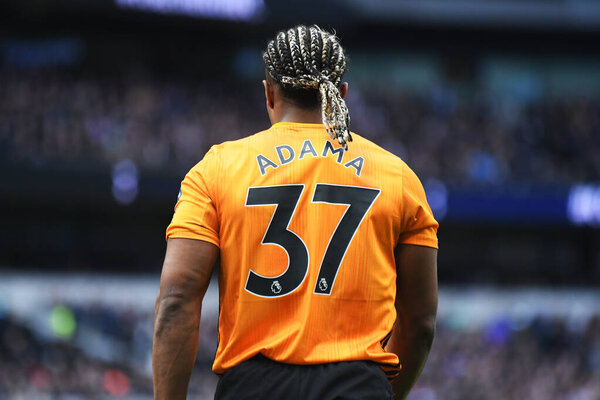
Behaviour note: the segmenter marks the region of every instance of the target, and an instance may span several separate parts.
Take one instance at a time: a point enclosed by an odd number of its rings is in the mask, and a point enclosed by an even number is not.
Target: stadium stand
[[[256,83],[218,84],[207,81],[192,84],[175,80],[141,79],[129,76],[119,77],[87,76],[51,69],[33,72],[13,70],[0,72],[0,151],[5,162],[43,167],[51,163],[96,163],[108,165],[127,159],[148,170],[167,170],[183,173],[199,160],[212,144],[239,138],[268,127],[268,121],[262,107],[262,91]],[[470,185],[500,185],[511,183],[545,185],[594,180],[600,173],[600,104],[593,98],[542,98],[537,101],[517,103],[494,99],[493,94],[482,90],[461,101],[455,91],[433,87],[427,94],[411,94],[401,90],[375,91],[356,85],[349,92],[349,106],[352,111],[352,128],[405,159],[423,179],[436,178],[449,184]]]
[[[109,277],[94,275],[37,274],[3,273],[0,289],[0,396],[7,399],[18,399],[20,394],[39,399],[66,398],[74,399],[150,399],[150,360],[152,329],[152,301],[158,285],[153,276]],[[470,288],[444,288],[440,294],[440,309],[436,341],[422,377],[409,400],[472,399],[592,400],[600,397],[600,317],[595,306],[600,300],[600,295],[595,291]],[[216,346],[217,295],[215,280],[210,287],[204,306],[199,350],[190,390],[191,398],[210,399],[217,378],[210,370]]]

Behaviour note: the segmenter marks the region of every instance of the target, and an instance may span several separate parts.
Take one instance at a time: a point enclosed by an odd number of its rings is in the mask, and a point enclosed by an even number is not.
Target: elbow
[[[181,322],[180,319],[188,313],[187,306],[190,302],[190,300],[184,293],[174,290],[168,290],[167,293],[160,292],[156,300],[155,315],[155,323],[154,330],[156,336],[160,336],[168,327]]]
[[[436,320],[435,316],[430,316],[426,317],[422,317],[415,321],[413,323],[415,335],[418,340],[422,346],[428,350],[430,350],[432,346],[434,340],[436,328]]]
[[[431,348],[434,340],[436,328],[436,318],[434,314],[429,316],[422,316],[405,319],[401,323],[401,334],[414,343],[420,345],[418,346],[429,351]]]
[[[186,301],[185,295],[179,292],[170,292],[164,295],[161,290],[157,298],[156,305],[156,317],[168,316],[174,314],[175,314],[183,308]]]

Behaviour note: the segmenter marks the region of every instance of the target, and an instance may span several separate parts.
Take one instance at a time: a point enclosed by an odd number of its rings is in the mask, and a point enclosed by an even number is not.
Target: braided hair
[[[348,127],[350,119],[347,106],[338,89],[347,66],[347,62],[344,51],[335,35],[321,29],[315,25],[309,27],[302,25],[286,30],[278,32],[275,38],[268,43],[263,58],[268,76],[283,88],[284,96],[297,100],[302,106],[308,106],[320,104],[323,123],[330,137],[337,141],[347,149],[347,142],[353,141]]]

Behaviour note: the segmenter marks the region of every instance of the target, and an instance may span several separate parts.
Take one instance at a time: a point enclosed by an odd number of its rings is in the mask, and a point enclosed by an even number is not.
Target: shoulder
[[[223,142],[219,144],[212,146],[218,152],[222,154],[233,151],[239,151],[240,148],[246,148],[251,147],[256,144],[261,142],[268,134],[270,130],[267,129],[239,139],[230,141]]]
[[[236,162],[247,153],[256,145],[258,144],[268,131],[268,129],[236,140],[228,141],[213,145],[209,149],[204,156],[190,171],[202,171],[209,167],[216,168],[217,166],[224,167],[231,162]]]
[[[404,160],[403,160],[398,156],[392,153],[370,140],[352,131],[353,142],[349,143],[349,146],[355,145],[359,148],[364,150],[371,155],[375,157],[375,161],[382,165],[386,165],[391,168],[399,170],[399,169],[403,170],[408,167]]]

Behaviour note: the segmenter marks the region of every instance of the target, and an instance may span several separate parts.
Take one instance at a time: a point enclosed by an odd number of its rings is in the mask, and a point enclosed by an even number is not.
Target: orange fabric
[[[292,364],[310,364],[354,360],[371,360],[382,365],[390,377],[399,371],[398,356],[383,349],[396,317],[394,305],[396,270],[393,249],[400,243],[437,247],[437,224],[427,203],[422,185],[416,176],[401,159],[354,133],[348,151],[343,151],[338,144],[330,140],[321,124],[279,123],[267,130],[243,139],[214,146],[183,180],[173,219],[167,230],[167,238],[189,238],[207,241],[220,247],[221,263],[219,282],[220,301],[219,342],[213,369],[218,374],[260,353],[271,359]],[[330,241],[335,241],[337,248],[347,246],[334,275],[319,279],[323,261],[325,257]],[[290,190],[295,192],[277,205],[267,187],[280,187],[295,184]],[[266,282],[263,295],[253,293],[252,279]],[[359,226],[347,236],[341,233],[353,217],[356,224],[361,216]],[[304,277],[297,286],[285,278],[293,275]],[[289,221],[281,216],[287,208],[292,213]],[[354,191],[360,192],[362,203],[358,203]],[[269,228],[274,235],[266,235]]]

